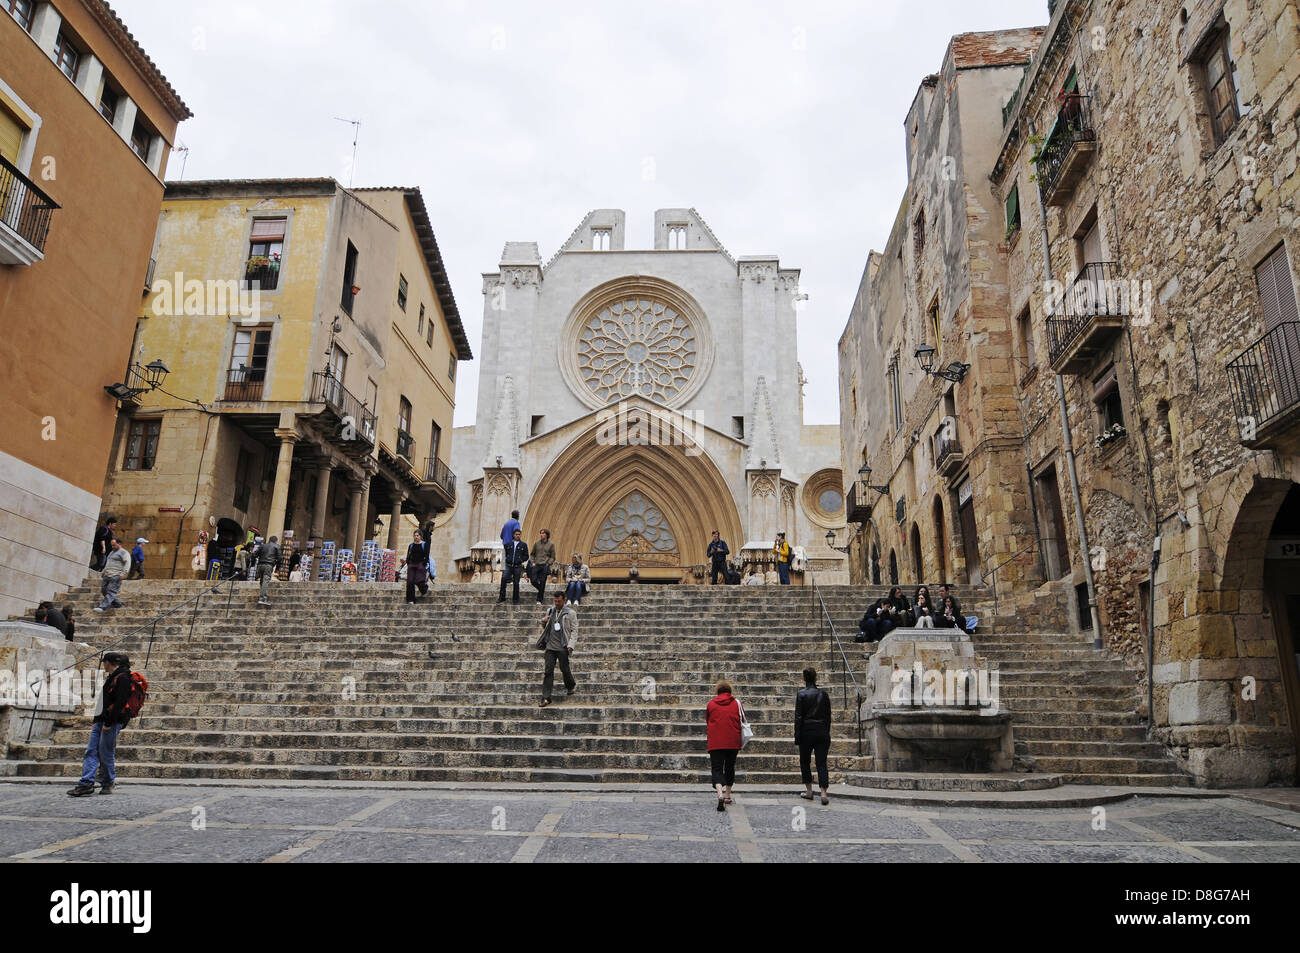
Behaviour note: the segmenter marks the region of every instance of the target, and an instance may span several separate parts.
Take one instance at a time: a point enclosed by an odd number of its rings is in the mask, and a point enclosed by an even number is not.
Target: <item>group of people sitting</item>
[[[968,632],[966,618],[963,614],[960,602],[947,583],[939,587],[938,597],[932,598],[926,585],[918,586],[912,601],[908,600],[901,587],[894,586],[887,597],[877,600],[868,607],[859,624],[859,633],[854,642],[877,642],[895,628],[954,628]]]

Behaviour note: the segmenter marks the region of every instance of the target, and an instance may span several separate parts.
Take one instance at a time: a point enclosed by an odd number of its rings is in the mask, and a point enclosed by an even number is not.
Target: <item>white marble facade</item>
[[[487,581],[495,568],[501,524],[512,509],[519,509],[530,544],[543,526],[551,530],[561,560],[576,550],[588,558],[597,577],[696,581],[711,529],[719,528],[735,556],[771,573],[763,558],[779,530],[805,554],[827,582],[844,578],[843,556],[826,545],[828,528],[845,538],[838,425],[805,426],[802,421],[802,373],[795,336],[800,295],[798,270],[781,266],[775,254],[733,258],[693,208],[656,211],[652,249],[625,249],[625,215],[620,209],[591,211],[546,265],[533,242],[507,242],[498,269],[483,276],[484,317],[476,424],[454,432],[452,466],[458,476],[458,505],[440,524],[432,545],[440,567],[455,564],[460,572],[440,572],[441,580]]]

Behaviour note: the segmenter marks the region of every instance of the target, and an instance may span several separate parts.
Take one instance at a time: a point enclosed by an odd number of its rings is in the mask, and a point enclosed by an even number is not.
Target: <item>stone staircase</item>
[[[578,693],[565,700],[557,671],[556,705],[539,711],[542,655],[532,648],[543,611],[533,600],[497,606],[495,589],[481,586],[437,586],[419,605],[408,606],[396,585],[277,584],[271,609],[256,606],[256,583],[237,583],[158,623],[147,675],[152,691],[142,718],[124,734],[118,753],[121,777],[294,780],[699,782],[708,776],[702,713],[718,677],[732,680],[758,735],[739,757],[741,783],[798,783],[791,709],[804,665],[815,664],[835,706],[832,773],[870,770],[870,758],[858,758],[855,724],[808,589],[769,587],[604,586],[580,607],[580,642],[572,660]],[[1139,696],[1132,672],[1089,643],[1068,635],[1002,631],[975,636],[979,653],[1000,670],[1001,699],[1013,712],[1017,754],[1038,772],[1056,773],[1073,783],[1174,785],[1188,783],[1161,745],[1147,741],[1134,711]],[[78,638],[101,647],[204,589],[197,581],[146,580],[124,586],[125,609],[94,614],[97,591],[84,585],[67,598],[78,607]],[[12,745],[0,774],[75,777],[85,743],[87,718],[60,721],[51,745]],[[865,684],[862,646],[851,643],[863,606],[884,593],[872,587],[821,587],[860,686]],[[149,631],[121,646],[141,669]],[[989,617],[977,598],[966,611]]]

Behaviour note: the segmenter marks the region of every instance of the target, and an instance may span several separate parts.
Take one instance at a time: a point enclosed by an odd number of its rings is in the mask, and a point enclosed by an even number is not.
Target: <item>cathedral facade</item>
[[[707,546],[715,528],[728,544],[734,561],[777,581],[770,550],[781,531],[797,553],[794,580],[803,583],[810,568],[821,582],[847,581],[845,563],[828,532],[844,540],[845,519],[838,426],[802,424],[803,373],[795,347],[800,271],[782,266],[774,254],[734,258],[694,209],[658,210],[652,249],[625,249],[625,213],[610,209],[592,211],[545,266],[534,242],[507,242],[498,270],[484,275],[484,319],[476,424],[455,430],[452,468],[460,475],[457,506],[440,520],[431,545],[443,581],[486,582],[499,578],[502,524],[519,509],[526,542],[548,528],[561,561],[579,552],[598,582],[706,582]]]

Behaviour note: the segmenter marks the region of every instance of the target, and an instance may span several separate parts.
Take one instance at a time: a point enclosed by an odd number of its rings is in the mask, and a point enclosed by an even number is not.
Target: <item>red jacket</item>
[[[730,693],[722,692],[707,704],[707,747],[708,751],[719,750],[739,750],[742,746],[740,704]]]

